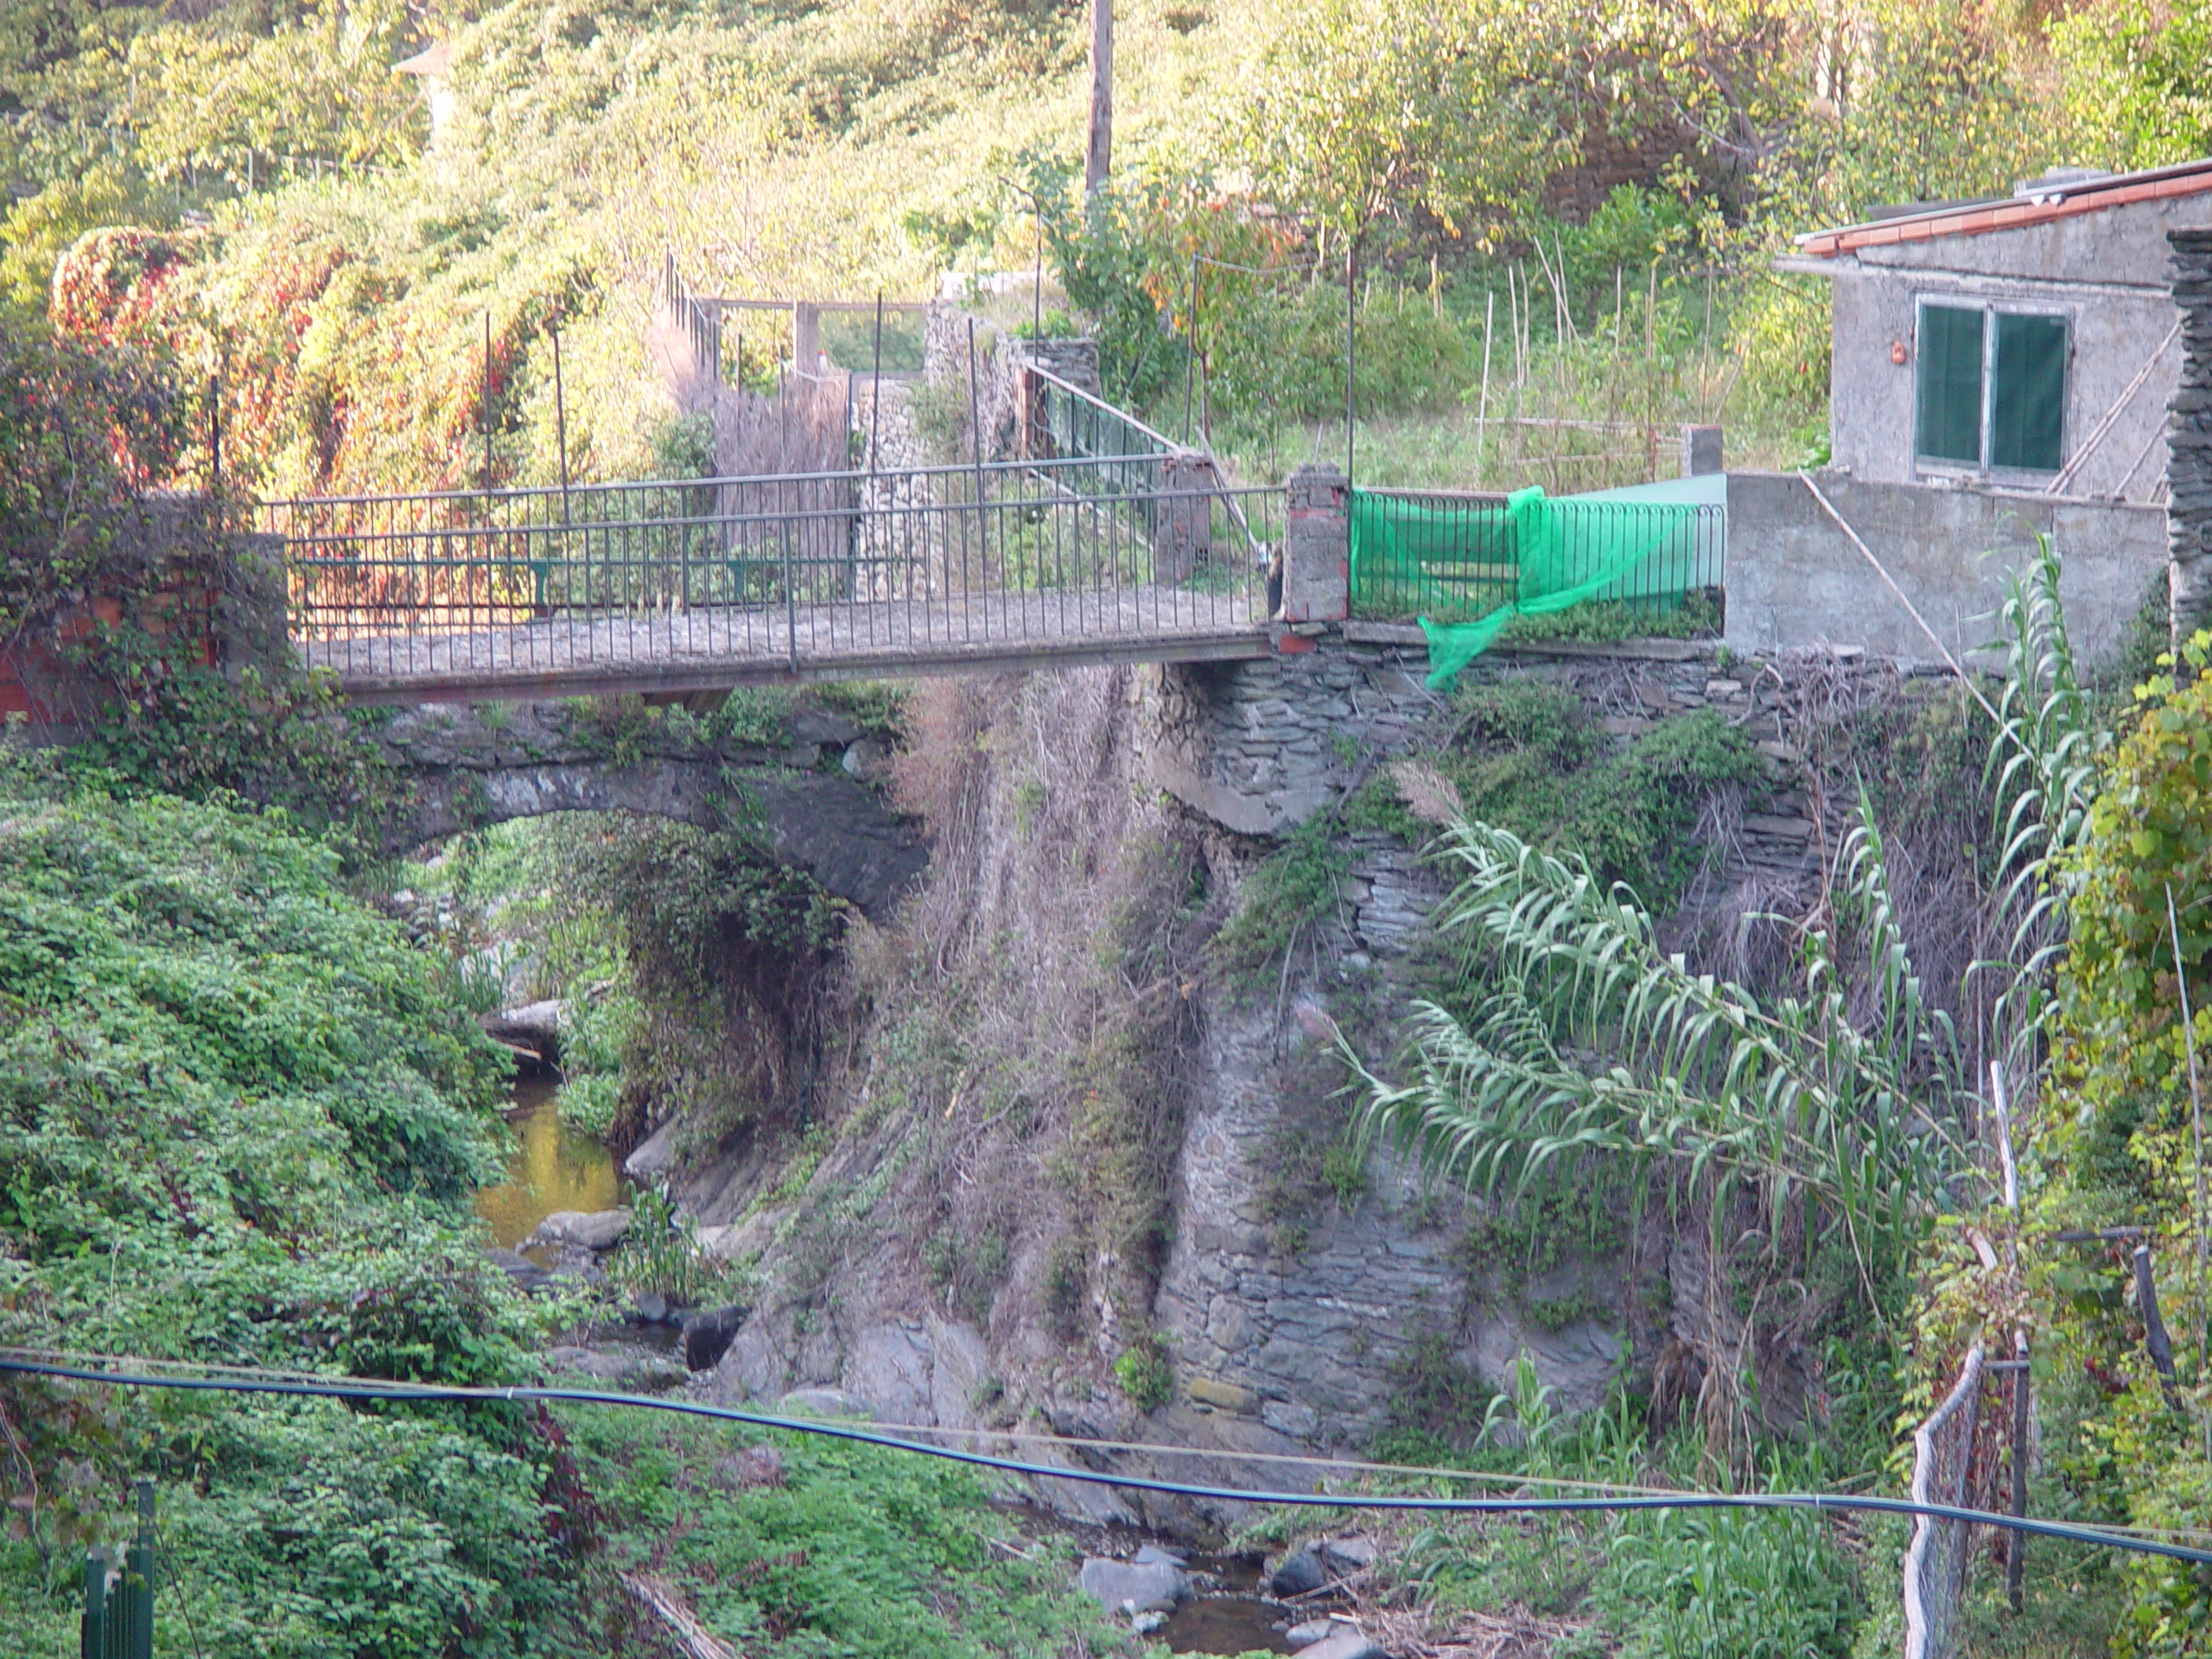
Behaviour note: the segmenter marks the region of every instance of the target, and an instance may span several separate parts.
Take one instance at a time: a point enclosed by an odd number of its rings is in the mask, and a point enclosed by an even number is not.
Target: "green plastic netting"
[[[1376,618],[1414,615],[1429,639],[1431,690],[1445,690],[1513,617],[1555,612],[1592,599],[1621,600],[1662,607],[1678,605],[1693,588],[1717,584],[1719,518],[1715,510],[1698,504],[1548,498],[1539,486],[1499,499],[1353,489],[1350,517],[1351,601],[1355,614]]]

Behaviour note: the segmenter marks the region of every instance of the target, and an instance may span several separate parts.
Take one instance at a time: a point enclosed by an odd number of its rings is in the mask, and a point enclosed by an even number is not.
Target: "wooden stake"
[[[1345,256],[1345,427],[1346,456],[1345,470],[1348,486],[1354,477],[1356,395],[1356,335],[1355,329],[1356,265],[1353,243],[1348,240]]]
[[[2146,1351],[2160,1379],[2162,1390],[2170,1409],[2182,1410],[2171,1342],[2160,1313],[2148,1243],[2139,1242],[2133,1249],[2133,1262],[2139,1313],[2145,1325]]]
[[[484,455],[482,488],[486,494],[491,491],[493,467],[492,414],[492,341],[491,320],[487,308],[483,317],[483,358],[481,400]]]
[[[1087,200],[1093,201],[1109,180],[1113,118],[1113,16],[1112,0],[1093,0],[1090,94],[1085,160],[1085,189]]]
[[[1478,404],[1477,480],[1478,485],[1486,470],[1488,402],[1491,371],[1495,294],[1493,289],[1486,290],[1484,339],[1480,396]]]
[[[563,523],[569,520],[569,476],[566,436],[564,387],[561,340],[557,327],[550,330],[553,348],[556,397],[556,438],[560,480],[563,500]]]
[[[2190,1007],[2174,899],[2170,880],[2164,885],[2176,967],[2192,1103],[2192,1132],[2195,1173],[2193,1204],[2197,1266],[2201,1279],[2207,1264],[2205,1175],[2202,1090]]]
[[[1192,434],[1193,385],[1198,353],[1197,317],[1199,256],[1194,252],[1192,257],[1186,310],[1186,378],[1182,431],[1185,444],[1190,443]]]
[[[880,442],[880,368],[883,313],[882,294],[880,289],[876,299],[874,345],[873,385],[871,411],[871,429],[868,449],[868,469],[872,478],[877,468]]]

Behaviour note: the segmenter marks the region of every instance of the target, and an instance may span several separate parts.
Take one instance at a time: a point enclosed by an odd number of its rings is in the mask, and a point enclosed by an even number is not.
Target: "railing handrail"
[[[1476,491],[1405,486],[1357,486],[1356,493],[1404,499],[1421,498],[1503,505],[1510,501],[1510,493],[1502,492]]]
[[[572,498],[648,489],[694,489],[895,480],[905,477],[974,476],[979,465],[971,461],[894,468],[850,468],[796,474],[732,474],[711,477],[633,480],[571,484],[566,493]],[[560,499],[565,492],[556,484],[349,495],[316,495],[265,498],[256,504],[262,510],[334,505],[359,505],[460,500],[510,500],[541,497]],[[988,474],[1002,474],[1128,464],[1159,459],[1144,451],[1119,455],[1047,457],[981,462],[981,469]]]
[[[1026,368],[1039,378],[1062,390],[1103,412],[1109,414],[1160,444],[1166,454],[1191,453],[1191,446],[1178,444],[1127,411],[1106,403],[1101,398],[1039,365],[1030,364]]]
[[[868,505],[857,504],[639,518],[549,519],[512,523],[398,525],[385,529],[302,530],[298,536],[302,543],[414,541],[445,537],[461,539],[586,534],[649,530],[715,528],[851,518],[857,516],[943,515],[971,512],[1000,513],[1017,511],[1027,504],[1021,498]],[[1282,486],[1236,486],[1210,487],[1177,487],[1123,493],[1069,493],[1069,499],[1087,507],[1141,505],[1165,501],[1244,498],[1282,493]]]

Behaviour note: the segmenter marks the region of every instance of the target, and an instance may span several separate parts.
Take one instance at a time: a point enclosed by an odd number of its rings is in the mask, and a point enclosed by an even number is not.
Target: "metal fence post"
[[[108,1659],[108,1586],[110,1566],[108,1551],[104,1548],[94,1548],[87,1550],[83,1570],[83,1609],[80,1630],[80,1659]]]
[[[2030,1345],[2025,1331],[2016,1331],[2013,1374],[2011,1514],[2023,1519],[2027,1514],[2029,1446],[2031,1413]],[[2006,1541],[2006,1581],[2009,1605],[2015,1615],[2024,1611],[2024,1532],[2016,1529],[2009,1532]]]
[[[125,1580],[127,1659],[152,1659],[155,1596],[156,1550],[154,1527],[154,1486],[151,1480],[139,1480],[136,1484],[138,1529],[127,1556],[128,1570]]]

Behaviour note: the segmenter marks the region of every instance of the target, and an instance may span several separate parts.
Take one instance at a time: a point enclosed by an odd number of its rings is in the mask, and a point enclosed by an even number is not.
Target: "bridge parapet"
[[[704,690],[772,681],[903,677],[1099,663],[1253,658],[1269,650],[1263,556],[1281,538],[1282,490],[1223,485],[1202,456],[1042,456],[963,466],[268,503],[264,525],[285,539],[291,637],[311,664],[330,668],[358,701],[397,702]]]

